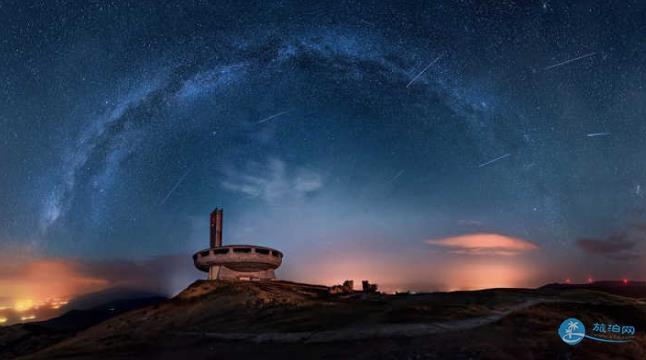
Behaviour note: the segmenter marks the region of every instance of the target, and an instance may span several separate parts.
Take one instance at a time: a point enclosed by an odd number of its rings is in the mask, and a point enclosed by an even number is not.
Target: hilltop
[[[53,345],[34,353],[22,353],[27,358],[174,358],[181,357],[231,359],[258,358],[353,358],[364,359],[387,358],[524,358],[529,351],[537,358],[646,358],[646,339],[643,330],[638,331],[638,341],[616,346],[591,342],[572,347],[561,342],[556,333],[559,324],[566,318],[575,315],[586,323],[604,319],[633,324],[641,329],[646,322],[646,306],[643,299],[629,298],[589,289],[562,289],[550,287],[539,289],[497,289],[444,293],[392,295],[356,292],[342,295],[329,295],[328,287],[280,281],[244,282],[226,282],[197,281],[174,298],[122,314],[68,337]]]
[[[585,289],[605,292],[622,296],[634,298],[646,298],[646,281],[596,281],[591,283],[579,284],[572,284],[554,283],[543,286],[542,289],[557,289],[564,290]]]

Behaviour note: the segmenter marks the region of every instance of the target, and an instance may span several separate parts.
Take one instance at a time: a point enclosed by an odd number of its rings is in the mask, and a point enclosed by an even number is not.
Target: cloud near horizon
[[[646,256],[646,224],[639,222],[629,222],[623,228],[611,233],[600,236],[589,236],[577,238],[575,245],[587,255],[591,255],[617,261],[630,261],[634,263],[640,263],[642,259]]]
[[[576,241],[577,246],[587,254],[603,256],[610,259],[621,260],[633,260],[639,258],[641,255],[636,248],[638,242],[625,233],[622,233],[609,236],[605,238],[581,238]]]
[[[10,259],[3,259],[0,269],[0,299],[9,300],[30,299],[65,298],[102,289],[110,285],[109,280],[84,271],[81,264],[75,261],[60,259],[46,258],[23,262],[17,262]]]
[[[42,300],[50,298],[73,298],[80,295],[114,287],[124,287],[155,292],[165,295],[173,295],[203,275],[193,268],[190,253],[155,257],[139,261],[125,260],[107,260],[87,261],[71,258],[58,258],[14,259],[0,258],[0,301],[11,303],[23,299]]]
[[[538,249],[537,245],[524,239],[493,233],[475,233],[446,238],[425,240],[425,243],[431,245],[449,249],[451,253],[466,255],[493,255],[512,256]]]

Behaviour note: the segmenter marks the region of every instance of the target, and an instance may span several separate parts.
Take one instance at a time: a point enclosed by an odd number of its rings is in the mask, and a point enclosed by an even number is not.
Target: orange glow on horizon
[[[460,285],[448,289],[451,290],[473,290],[489,288],[510,287],[522,287],[528,273],[519,270],[522,268],[513,265],[490,263],[484,263],[482,264],[468,264],[457,266],[448,272],[453,279],[453,281]]]
[[[0,265],[0,270],[9,276],[0,277],[0,287],[3,296],[10,302],[2,304],[2,308],[11,308],[19,312],[24,312],[44,306],[56,308],[62,306],[70,298],[85,293],[101,290],[109,285],[106,280],[89,276],[81,272],[74,261],[53,259],[39,259],[31,262],[23,263],[14,262],[10,264],[11,258]]]
[[[529,287],[540,284],[537,280],[537,267],[519,257],[499,256],[471,256],[466,259],[462,256],[447,256],[443,254],[431,253],[425,260],[421,258],[417,261],[407,261],[405,257],[398,257],[373,251],[369,252],[360,250],[350,251],[345,250],[325,257],[312,258],[315,260],[300,264],[296,263],[289,264],[303,269],[292,280],[310,283],[329,285],[341,284],[345,280],[354,280],[355,288],[360,288],[362,279],[378,285],[380,291],[390,292],[403,291],[429,291],[472,290],[496,287]]]

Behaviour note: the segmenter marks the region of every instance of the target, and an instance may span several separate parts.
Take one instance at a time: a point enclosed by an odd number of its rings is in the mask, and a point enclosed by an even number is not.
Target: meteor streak
[[[442,55],[440,55],[436,58],[430,63],[409,82],[406,86],[407,89],[416,79],[417,79],[429,69],[429,68],[443,57],[443,53]]]
[[[266,122],[283,115],[288,113],[291,111],[284,111],[270,116],[266,118],[260,120],[255,124],[260,124]]]
[[[544,70],[548,70],[565,65],[569,63],[573,62],[589,57],[596,55],[595,51],[594,53],[590,53],[571,59],[555,64],[545,67]]]
[[[486,162],[479,165],[478,167],[481,168],[495,162],[505,158],[511,155],[512,154],[508,153],[501,156]]]
[[[183,181],[190,171],[190,167],[180,178],[171,189],[160,203],[159,206],[162,206]]]

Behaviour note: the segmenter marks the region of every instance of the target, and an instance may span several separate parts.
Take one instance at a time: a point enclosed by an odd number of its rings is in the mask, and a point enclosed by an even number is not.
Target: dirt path
[[[248,341],[258,343],[268,342],[291,343],[303,342],[308,343],[321,343],[339,341],[346,341],[385,337],[414,337],[450,331],[467,330],[493,323],[512,313],[541,303],[554,302],[554,300],[544,299],[532,299],[511,307],[504,311],[499,311],[489,315],[460,320],[427,323],[399,324],[379,324],[372,326],[353,327],[336,330],[313,332],[280,332],[258,333],[230,333],[208,332],[187,332],[177,333],[181,335],[200,336],[222,340]]]

